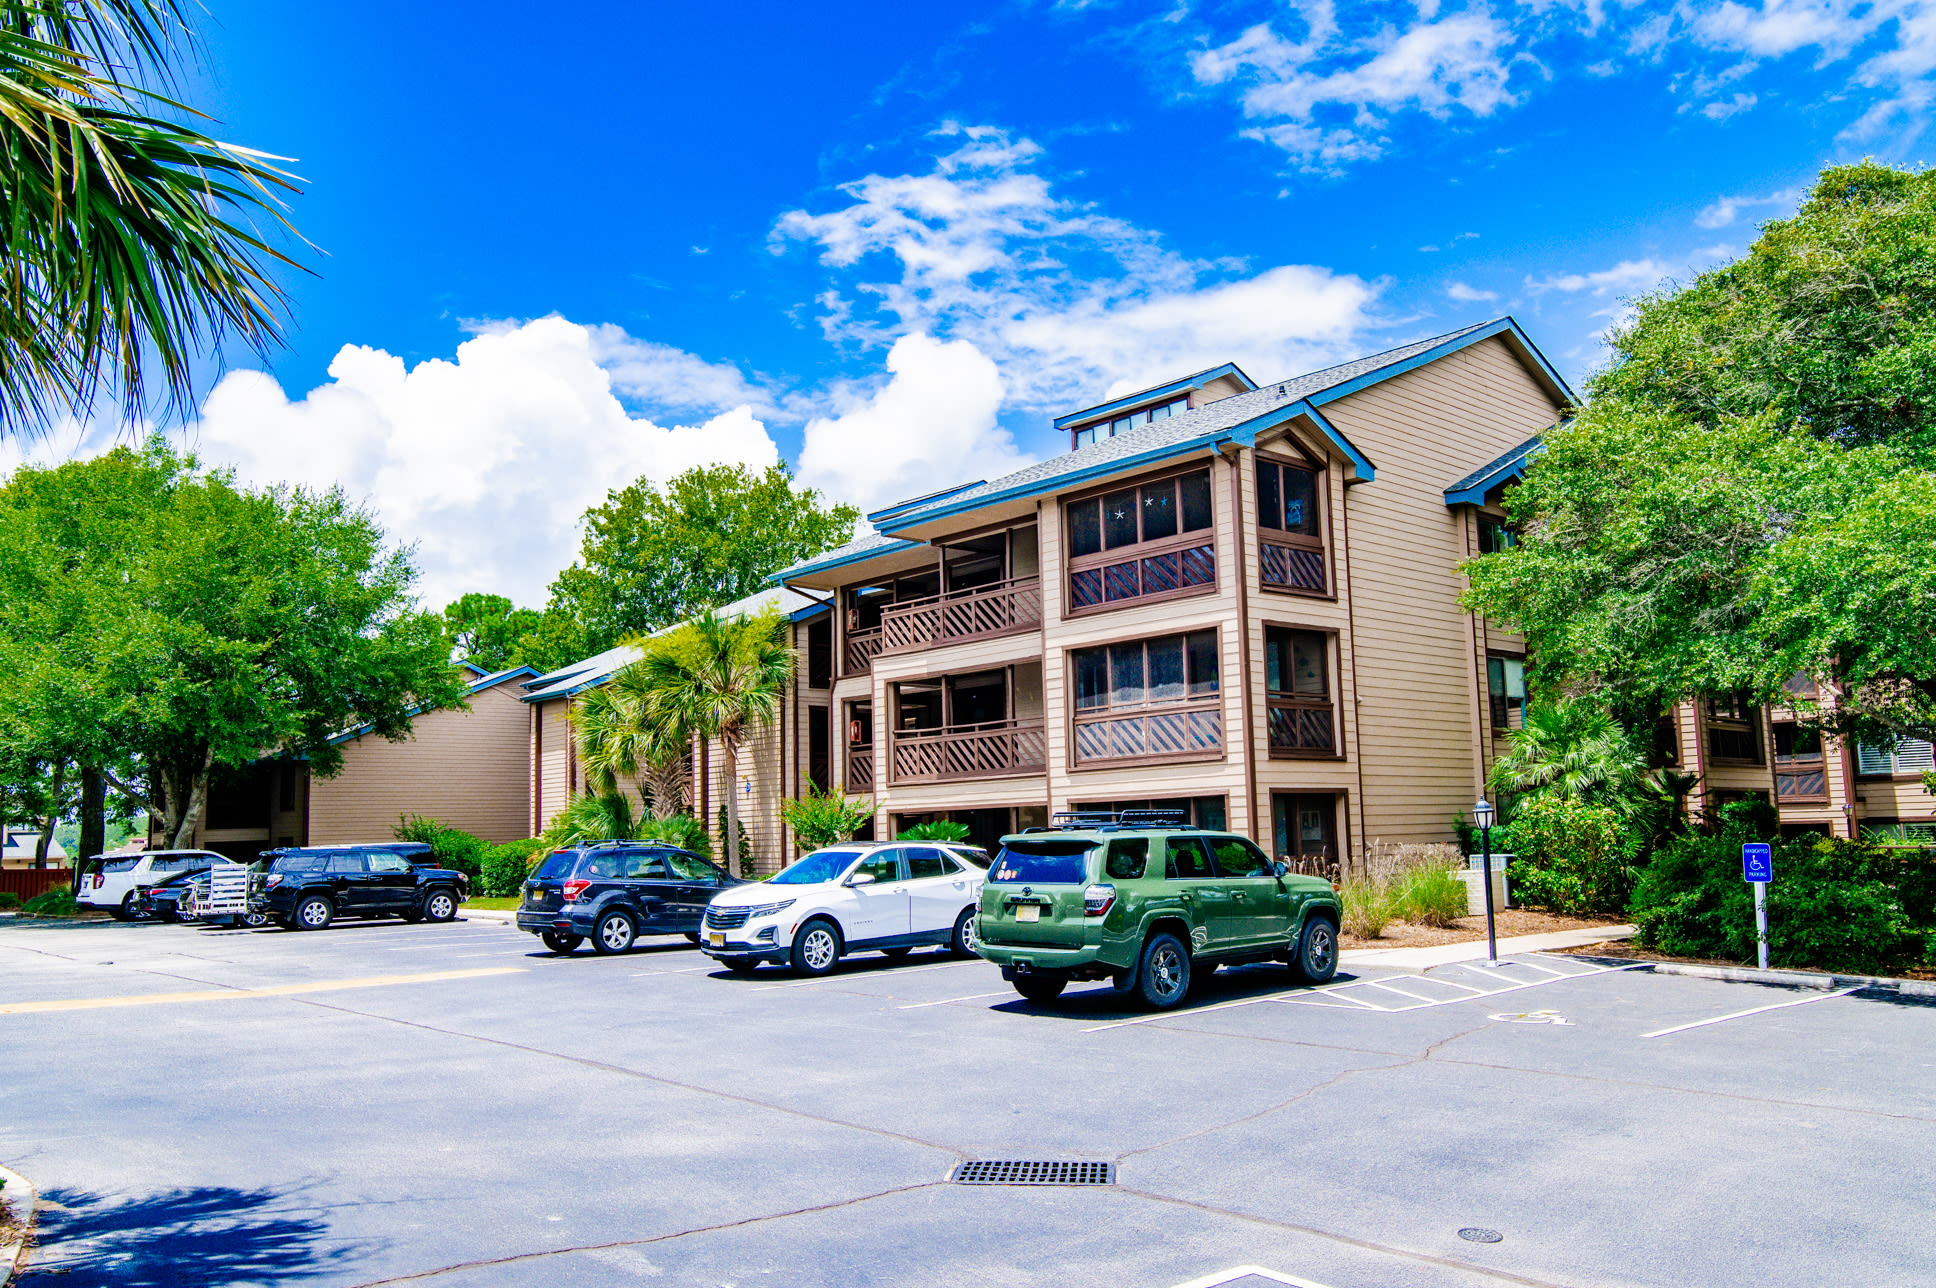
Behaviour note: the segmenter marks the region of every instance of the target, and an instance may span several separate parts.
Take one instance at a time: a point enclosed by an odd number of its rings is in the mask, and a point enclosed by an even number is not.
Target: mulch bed
[[[1347,933],[1340,936],[1340,947],[1347,950],[1420,947],[1483,940],[1486,934],[1486,919],[1483,914],[1459,919],[1451,927],[1440,928],[1393,921],[1377,939],[1365,939]],[[1530,909],[1506,909],[1495,912],[1496,935],[1500,938],[1624,924],[1620,919],[1605,917],[1571,917]]]

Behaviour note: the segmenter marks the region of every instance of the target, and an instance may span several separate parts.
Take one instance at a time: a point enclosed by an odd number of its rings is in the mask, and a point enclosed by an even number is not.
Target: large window
[[[1708,698],[1706,705],[1706,731],[1708,754],[1713,761],[1758,765],[1764,763],[1758,710],[1745,691]]]
[[[1136,599],[1213,588],[1216,577],[1214,548],[1210,532],[1213,520],[1209,472],[1204,470],[1074,502],[1067,506],[1070,561],[1070,607],[1078,611]]]
[[[1257,461],[1257,498],[1260,529],[1260,571],[1265,587],[1317,594],[1326,594],[1328,586],[1319,501],[1321,474],[1317,471],[1260,457]]]
[[[1782,802],[1824,801],[1828,799],[1822,740],[1819,731],[1803,727],[1795,722],[1783,721],[1772,725],[1775,747],[1777,799]]]
[[[1265,630],[1265,649],[1269,747],[1273,756],[1330,756],[1336,753],[1332,696],[1329,684],[1329,637],[1323,633],[1275,628]]]
[[[1188,397],[1183,397],[1158,405],[1087,425],[1072,431],[1072,447],[1078,449],[1127,431],[1139,425],[1162,420],[1189,410]]]
[[[1071,658],[1076,684],[1076,763],[1147,757],[1196,757],[1223,751],[1217,632],[1203,631],[1076,651]]]
[[[1488,692],[1491,728],[1497,733],[1520,728],[1523,724],[1525,697],[1524,660],[1516,657],[1492,656],[1487,659]]]
[[[1518,534],[1505,520],[1482,514],[1479,518],[1479,549],[1482,554],[1495,554],[1518,545]]]

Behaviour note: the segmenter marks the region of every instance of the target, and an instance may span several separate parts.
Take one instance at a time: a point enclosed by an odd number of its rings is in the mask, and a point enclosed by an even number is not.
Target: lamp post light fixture
[[[1496,943],[1495,909],[1490,848],[1490,829],[1496,814],[1495,807],[1482,796],[1473,807],[1473,815],[1482,835],[1482,856],[1481,877],[1483,885],[1487,924],[1488,965],[1498,966]]]

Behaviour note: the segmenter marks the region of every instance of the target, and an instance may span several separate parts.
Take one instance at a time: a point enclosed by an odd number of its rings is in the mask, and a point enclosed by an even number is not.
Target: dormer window
[[[1137,426],[1162,420],[1189,410],[1189,399],[1184,397],[1077,428],[1073,432],[1073,448],[1078,449],[1127,431]]]

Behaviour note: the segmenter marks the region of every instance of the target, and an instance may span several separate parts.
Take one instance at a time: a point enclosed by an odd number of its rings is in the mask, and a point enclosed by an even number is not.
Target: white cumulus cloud
[[[1043,155],[1038,145],[989,127],[950,127],[940,133],[943,150],[927,173],[866,176],[840,186],[847,203],[818,214],[796,209],[777,220],[772,239],[776,254],[801,241],[815,246],[834,283],[820,298],[823,330],[834,340],[880,346],[914,334],[967,342],[999,367],[1009,408],[1058,411],[1092,402],[1099,395],[1234,360],[1262,380],[1318,367],[1349,351],[1368,328],[1381,285],[1312,265],[1281,265],[1255,270],[1239,262],[1192,260],[1164,247],[1159,235],[1059,195],[1034,167]]]
[[[610,489],[646,475],[660,481],[694,465],[730,461],[761,468],[778,460],[777,447],[759,418],[738,375],[661,346],[632,341],[615,328],[591,328],[553,317],[491,327],[459,345],[452,360],[430,359],[412,366],[380,349],[347,344],[331,363],[328,382],[292,399],[271,375],[246,370],[229,374],[210,392],[190,439],[209,464],[233,464],[242,480],[256,484],[291,482],[319,489],[340,484],[351,499],[371,506],[392,540],[416,544],[424,603],[436,608],[466,590],[489,589],[525,605],[543,605],[551,578],[576,557],[580,515]],[[624,389],[662,404],[712,409],[688,423],[664,425],[630,412],[618,395]]]
[[[942,488],[1006,474],[1029,462],[996,420],[1003,400],[1003,384],[997,365],[967,340],[941,341],[920,332],[897,338],[886,356],[887,382],[870,391],[849,388],[838,392],[839,412],[808,421],[798,464],[801,482],[868,510]]]
[[[1461,281],[1454,281],[1445,288],[1445,294],[1454,301],[1464,303],[1492,303],[1497,301],[1498,297],[1496,292],[1474,288]]]
[[[1584,273],[1554,275],[1538,280],[1528,277],[1525,282],[1526,290],[1536,295],[1554,291],[1565,293],[1590,292],[1595,295],[1605,295],[1615,292],[1633,292],[1651,289],[1672,273],[1672,267],[1652,259],[1623,261],[1607,269]]]

